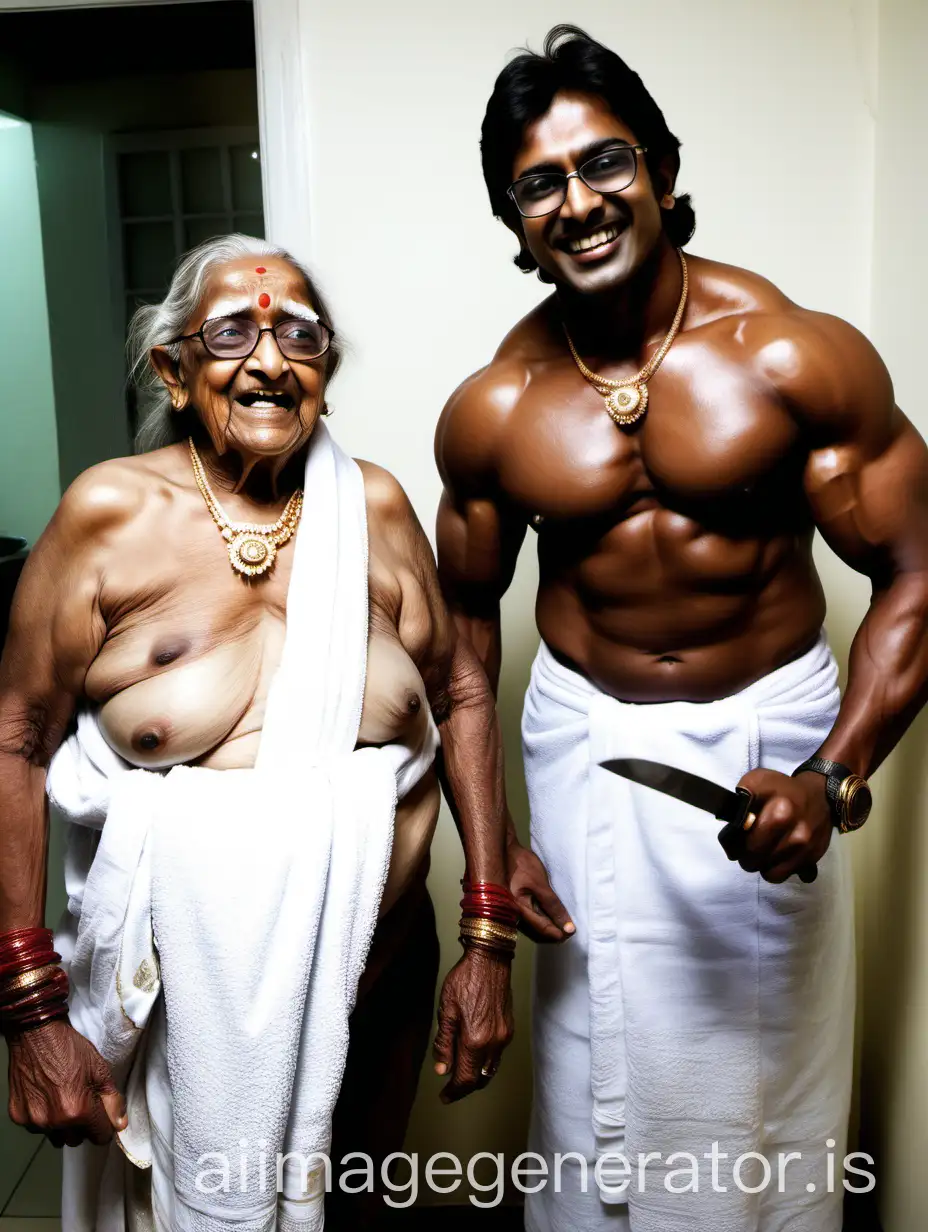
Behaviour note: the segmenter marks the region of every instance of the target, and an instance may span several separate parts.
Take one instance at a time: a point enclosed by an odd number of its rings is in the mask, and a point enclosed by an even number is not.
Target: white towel
[[[68,860],[70,923],[60,937],[74,988],[73,1020],[123,1077],[163,985],[168,1025],[166,1052],[172,1102],[173,1141],[153,1150],[138,1066],[129,1085],[130,1129],[121,1136],[128,1156],[144,1166],[154,1158],[173,1171],[173,1227],[208,1232],[220,1229],[321,1229],[324,1173],[317,1165],[304,1177],[298,1159],[287,1165],[279,1204],[274,1163],[277,1153],[327,1153],[332,1115],[347,1052],[348,1021],[371,940],[389,862],[398,777],[407,788],[432,762],[438,738],[433,724],[419,746],[355,750],[364,693],[368,629],[366,509],[362,474],[319,423],[314,431],[306,466],[304,503],[287,602],[287,634],[280,666],[271,685],[256,768],[236,772],[177,767],[166,774],[132,770],[108,748],[91,713],[81,714],[77,733],[57,753],[48,776],[52,805],[73,825]],[[91,1211],[86,1180],[74,1177],[74,1200],[65,1195],[65,1232],[88,1232],[116,1214]],[[216,1179],[200,1175],[210,1152],[227,1158],[234,1176],[228,1192],[203,1193]],[[263,1186],[261,1160],[271,1161]]]
[[[615,756],[657,759],[733,787],[747,770],[760,765],[789,773],[819,746],[833,723],[838,703],[837,672],[824,638],[810,652],[731,697],[712,703],[630,704],[604,695],[541,647],[526,700],[523,734],[534,844],[579,930],[563,947],[539,947],[536,960],[534,1148],[547,1156],[577,1150],[589,1167],[588,1193],[583,1196],[580,1162],[567,1165],[560,1195],[550,1185],[526,1202],[529,1232],[679,1232],[838,1232],[842,1194],[827,1192],[826,1142],[833,1140],[839,1190],[850,1092],[854,1003],[852,894],[846,846],[836,835],[812,886],[797,880],[775,887],[727,860],[717,840],[720,824],[701,811],[600,769],[599,762]],[[761,1193],[746,1194],[732,1180],[733,1160],[755,1150],[773,1163],[772,1184]],[[592,1166],[612,1151],[628,1159],[633,1173],[625,1193],[597,1193]],[[664,1184],[669,1170],[692,1167],[688,1160],[666,1161],[673,1152],[691,1152],[699,1161],[699,1192],[673,1194]],[[729,1158],[717,1166],[728,1193],[714,1192],[709,1153],[714,1141]],[[744,1188],[761,1184],[763,1164],[747,1158],[741,1175]],[[784,1192],[778,1192],[777,1152],[801,1151],[803,1158],[786,1164]],[[621,1168],[603,1168],[604,1182],[616,1192],[626,1177]],[[642,1191],[637,1162],[648,1151],[662,1157],[646,1164]],[[687,1175],[678,1173],[668,1184],[683,1189]]]

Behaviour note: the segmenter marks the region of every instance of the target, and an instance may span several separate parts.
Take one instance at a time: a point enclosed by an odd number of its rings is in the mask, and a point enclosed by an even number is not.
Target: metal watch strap
[[[843,781],[853,775],[853,771],[846,766],[817,756],[813,756],[804,762],[792,772],[792,777],[806,771],[818,773],[825,778],[826,794],[836,824],[841,825],[845,819],[839,814],[838,797]]]

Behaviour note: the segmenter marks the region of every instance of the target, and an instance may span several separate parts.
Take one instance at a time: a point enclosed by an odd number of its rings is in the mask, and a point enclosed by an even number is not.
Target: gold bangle
[[[519,940],[519,935],[508,930],[506,934],[501,930],[485,928],[476,928],[471,924],[461,923],[460,930],[464,933],[469,933],[473,936],[492,936],[492,938],[497,938],[501,941],[510,941],[514,943]]]
[[[516,938],[485,932],[480,932],[463,928],[460,931],[460,935],[468,937],[475,940],[478,940],[509,948],[515,948],[516,942]]]
[[[517,938],[509,936],[503,936],[493,933],[474,930],[463,927],[460,930],[460,935],[474,940],[483,942],[500,947],[515,949]]]
[[[502,937],[515,941],[518,937],[518,932],[515,928],[480,918],[464,916],[460,922],[460,927],[479,931],[490,935]]]
[[[42,983],[50,979],[53,973],[61,969],[56,965],[47,965],[42,967],[28,971],[12,977],[0,984],[0,998],[4,998],[8,993],[20,991]]]

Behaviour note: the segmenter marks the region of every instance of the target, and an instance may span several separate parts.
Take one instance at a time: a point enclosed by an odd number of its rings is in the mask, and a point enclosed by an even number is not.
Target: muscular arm
[[[474,649],[496,694],[501,662],[500,601],[511,582],[526,530],[525,518],[506,501],[495,479],[496,453],[502,418],[514,392],[511,385],[501,384],[482,372],[458,390],[445,408],[436,433],[436,460],[444,485],[437,518],[438,572],[443,592],[458,629]]]
[[[928,451],[918,434],[895,405],[889,376],[870,343],[844,322],[818,314],[798,313],[787,329],[759,349],[760,363],[786,405],[791,409],[811,444],[803,482],[816,525],[833,550],[853,568],[871,579],[871,605],[852,643],[847,684],[835,724],[818,752],[866,777],[874,771],[898,741],[928,695]],[[821,860],[832,838],[833,826],[821,776],[808,772],[792,778],[764,769],[750,771],[741,781],[760,806],[758,820],[739,850],[729,853],[748,871],[760,871],[768,881],[779,882]]]
[[[444,485],[437,518],[438,574],[442,590],[462,641],[481,664],[495,696],[498,690],[501,661],[500,601],[511,582],[526,531],[525,516],[507,500],[497,479],[500,439],[507,415],[521,390],[520,373],[505,367],[476,374],[452,396],[441,417],[436,436],[436,460]],[[508,884],[520,909],[524,929],[536,940],[561,941],[575,930],[567,912],[551,888],[545,870],[535,855],[521,845],[505,800],[502,778],[499,792],[505,815]]]
[[[813,447],[806,466],[805,486],[817,527],[839,557],[871,580],[871,604],[851,646],[847,684],[837,721],[819,753],[866,777],[874,771],[897,743],[928,696],[928,451],[919,435],[895,404],[889,375],[870,343],[843,321],[816,315],[802,344],[801,364],[790,389],[798,413],[812,435]]]

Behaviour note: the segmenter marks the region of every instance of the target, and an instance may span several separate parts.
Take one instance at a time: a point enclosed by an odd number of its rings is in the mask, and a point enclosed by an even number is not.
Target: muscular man
[[[307,470],[330,443],[324,424],[326,386],[337,360],[329,314],[306,270],[263,240],[232,236],[210,241],[184,259],[164,303],[140,310],[134,335],[138,372],[157,391],[140,456],[101,463],[73,483],[28,563],[17,595],[0,678],[0,1024],[10,1045],[10,1111],[15,1121],[68,1147],[64,1227],[179,1226],[181,1201],[206,1202],[183,1189],[185,1118],[196,1117],[184,1052],[209,1036],[200,1065],[219,1119],[242,1090],[244,1112],[259,1119],[285,1086],[283,1110],[264,1137],[271,1159],[298,1101],[297,1044],[314,1067],[306,1095],[326,1141],[325,1099],[337,1093],[341,1070],[299,1026],[313,1015],[299,992],[305,953],[314,944],[313,989],[329,939],[363,907],[361,887],[313,927],[313,862],[299,863],[323,828],[327,805],[314,810],[306,771],[319,696],[306,696],[282,725],[280,693],[301,663],[328,663],[347,627],[358,629],[358,662],[350,653],[332,683],[336,701],[361,681],[347,746],[389,757],[388,802],[385,879],[373,885],[372,918],[380,917],[354,1016],[344,1103],[335,1114],[335,1227],[374,1227],[378,1203],[339,1192],[337,1164],[343,1152],[364,1150],[378,1161],[401,1145],[432,1020],[437,941],[424,878],[438,812],[440,767],[462,830],[470,879],[498,884],[505,877],[493,703],[483,674],[444,606],[427,541],[399,484],[377,465],[345,461]],[[486,945],[469,949],[445,985],[442,1028],[450,1099],[487,1084],[510,1033],[508,958]],[[110,902],[119,902],[125,864],[133,887],[114,925],[118,937],[145,882],[124,853],[146,798],[118,815],[117,798],[135,783],[156,803],[176,787],[176,808],[205,793],[176,838],[181,848],[214,843],[192,867],[191,894],[174,890],[169,856],[175,806],[158,816],[145,847],[156,949],[128,980],[115,970],[116,1011],[109,1012]],[[41,997],[62,973],[18,957],[19,929],[37,933],[44,911],[46,832],[44,799],[49,762],[51,794],[73,822],[68,871],[71,919],[57,939],[70,965],[83,1035]],[[129,1106],[128,1131],[152,1150],[149,1171],[125,1167],[126,1207],[114,1183],[113,1130],[126,1131],[126,1073],[110,1074],[127,1028],[146,1026],[137,1009],[156,982],[159,965],[164,984],[127,1083],[146,1097]],[[318,569],[337,552],[337,585],[356,525],[366,525],[365,551],[352,548],[368,578],[347,576],[345,610],[329,644],[313,644],[312,612],[334,602]],[[339,856],[326,848],[319,891],[328,905],[357,857],[350,844]],[[252,1060],[223,1050],[241,999]],[[198,973],[228,972],[213,1018]],[[259,1100],[248,1097],[252,1064],[270,1065]],[[246,1199],[272,1219],[277,1197],[263,1187]],[[282,889],[264,918],[255,914],[273,876]],[[345,475],[347,497],[311,479]],[[223,926],[210,913],[226,894],[233,902]],[[219,1150],[223,1126],[218,1118],[206,1145]],[[23,990],[37,986],[39,1005],[22,1002]],[[60,747],[75,711],[79,730]],[[252,1131],[230,1126],[235,1146]],[[127,923],[120,953],[136,942]],[[254,962],[254,984],[236,983]],[[353,778],[373,763],[361,753]],[[296,559],[304,561],[296,597]],[[26,1021],[43,1008],[49,1021]]]
[[[542,641],[526,700],[523,733],[534,847],[578,929],[573,940],[537,951],[532,1143],[558,1174],[526,1203],[530,1232],[647,1228],[838,1230],[851,1067],[854,954],[846,830],[863,823],[870,803],[865,780],[893,748],[923,701],[928,677],[928,463],[924,443],[894,402],[891,381],[872,345],[845,321],[797,306],[762,276],[681,252],[696,223],[688,197],[675,197],[679,145],[641,81],[617,56],[573,27],[551,30],[542,55],[521,54],[500,73],[483,122],[482,163],[492,208],[519,240],[518,266],[553,285],[553,293],[511,330],[490,363],[453,393],[437,429],[437,457],[445,488],[438,521],[439,575],[459,624],[496,680],[500,662],[499,609],[528,526],[537,531],[540,580],[535,613]],[[599,768],[610,757],[650,758],[753,793],[752,816],[724,851],[711,815]],[[844,699],[821,631],[826,605],[811,553],[816,528],[845,562],[872,580],[872,603],[853,643]],[[513,886],[551,904],[551,891],[512,835]],[[837,1182],[827,1185],[827,1151],[837,1158]],[[546,934],[565,937],[557,907]]]

